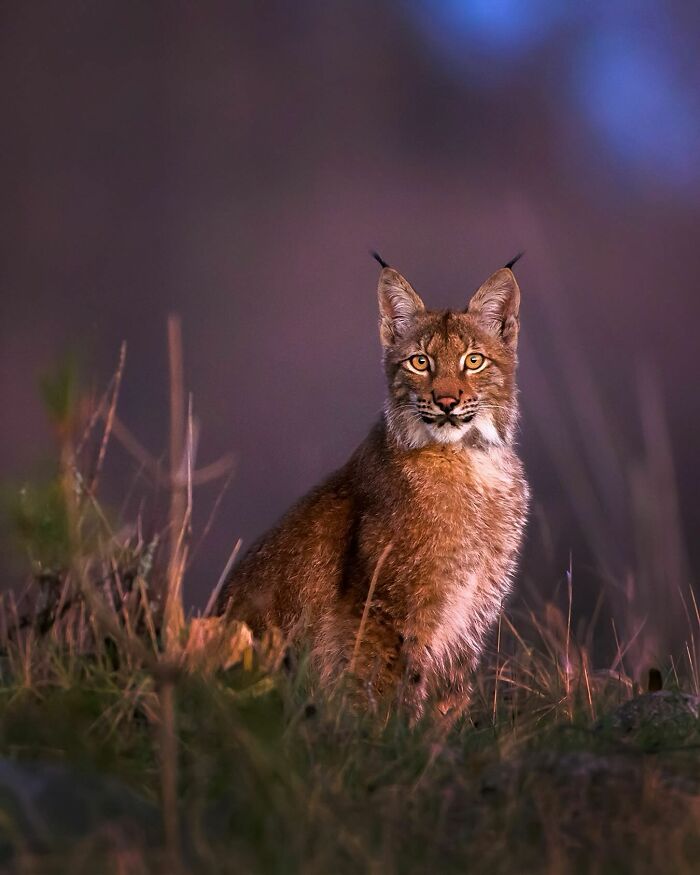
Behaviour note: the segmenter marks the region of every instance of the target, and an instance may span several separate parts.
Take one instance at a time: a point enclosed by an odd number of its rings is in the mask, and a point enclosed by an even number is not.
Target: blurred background
[[[322,476],[345,461],[382,408],[383,386],[376,323],[377,266],[367,253],[373,247],[407,276],[429,305],[461,307],[486,276],[524,249],[517,271],[523,295],[520,385],[523,411],[520,442],[535,498],[518,598],[552,592],[572,569],[575,612],[589,616],[603,590],[629,635],[642,628],[647,652],[666,651],[685,627],[690,583],[700,562],[697,356],[700,291],[696,278],[700,219],[700,6],[691,2],[510,0],[385,0],[131,4],[104,2],[5,3],[0,10],[1,216],[0,390],[5,412],[0,437],[3,483],[15,489],[55,451],[36,381],[69,351],[78,357],[87,384],[103,389],[116,366],[122,339],[128,348],[118,415],[153,456],[164,457],[168,444],[167,315],[182,315],[186,381],[200,425],[199,464],[233,450],[237,467],[188,576],[189,603],[202,605],[239,536],[246,546]],[[158,509],[135,459],[113,442],[103,492],[123,516],[157,524]],[[195,490],[194,540],[202,533],[223,484],[217,481]]]

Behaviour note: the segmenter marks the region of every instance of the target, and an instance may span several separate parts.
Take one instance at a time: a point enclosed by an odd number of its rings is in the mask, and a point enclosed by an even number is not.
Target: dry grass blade
[[[126,360],[126,342],[121,343],[119,359],[113,382],[113,386],[110,401],[105,420],[105,425],[93,473],[88,485],[88,493],[94,496],[104,462],[109,441],[112,431],[116,409]]]
[[[498,696],[498,684],[500,668],[501,646],[502,618],[503,615],[501,611],[498,618],[496,655],[495,672],[494,687],[492,711],[492,720],[495,726],[496,720]]]
[[[239,538],[234,546],[216,585],[210,595],[203,613],[204,618],[209,617],[215,609],[219,598],[220,593],[228,578],[231,569],[240,551],[243,541]]]
[[[348,670],[351,674],[354,673],[356,663],[374,593],[380,572],[385,561],[393,546],[390,541],[384,548],[377,562],[371,579],[370,584],[352,654]]]

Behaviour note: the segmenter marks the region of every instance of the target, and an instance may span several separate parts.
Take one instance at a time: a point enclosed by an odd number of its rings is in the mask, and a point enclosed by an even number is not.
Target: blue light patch
[[[674,68],[672,57],[657,44],[630,29],[624,32],[604,33],[586,43],[575,70],[576,84],[582,107],[596,131],[620,159],[631,164],[639,171],[653,172],[666,181],[680,186],[700,181],[700,101],[690,82]]]
[[[476,68],[475,59],[480,63],[489,59],[494,62],[485,78],[498,78],[498,69],[507,67],[545,39],[561,21],[572,17],[576,8],[558,0],[412,0],[409,5],[423,33],[430,38],[440,52],[459,68]]]

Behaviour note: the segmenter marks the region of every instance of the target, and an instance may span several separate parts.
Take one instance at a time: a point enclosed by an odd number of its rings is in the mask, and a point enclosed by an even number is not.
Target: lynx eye
[[[430,368],[430,360],[425,354],[415,354],[409,358],[406,362],[410,369],[419,373],[426,373]]]
[[[468,353],[464,359],[464,368],[469,371],[475,372],[481,370],[487,363],[485,356],[479,353]]]

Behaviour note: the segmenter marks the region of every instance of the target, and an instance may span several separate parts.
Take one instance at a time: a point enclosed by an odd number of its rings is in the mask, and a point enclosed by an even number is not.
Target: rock
[[[683,733],[697,728],[700,711],[700,697],[676,691],[661,690],[637,696],[625,702],[612,712],[600,718],[593,727],[597,730],[611,730],[627,734],[632,734],[645,729],[671,730],[675,733]]]
[[[543,750],[528,752],[491,766],[482,772],[478,796],[465,793],[455,801],[446,817],[446,834],[451,837],[462,832],[473,838],[490,833],[519,850],[518,860],[512,871],[527,872],[555,871],[560,872],[650,872],[696,871],[676,865],[678,857],[692,856],[697,838],[697,814],[700,804],[700,779],[692,763],[621,747],[615,752]],[[646,843],[647,852],[634,860],[643,862],[649,852],[649,867],[627,867],[630,847],[637,841]],[[543,864],[555,848],[557,866]],[[602,860],[610,862],[609,866],[601,865]]]
[[[109,835],[110,841],[120,846],[160,843],[160,817],[158,808],[115,779],[74,769],[66,765],[42,762],[21,762],[0,758],[0,864],[13,858],[18,849],[41,854],[69,848],[79,839],[102,832]]]
[[[524,783],[543,783],[567,792],[578,792],[582,786],[623,786],[628,789],[640,781],[639,763],[621,755],[601,755],[586,751],[573,751],[562,753],[555,751],[541,751],[522,756],[487,769],[482,777],[481,793],[512,794]]]

